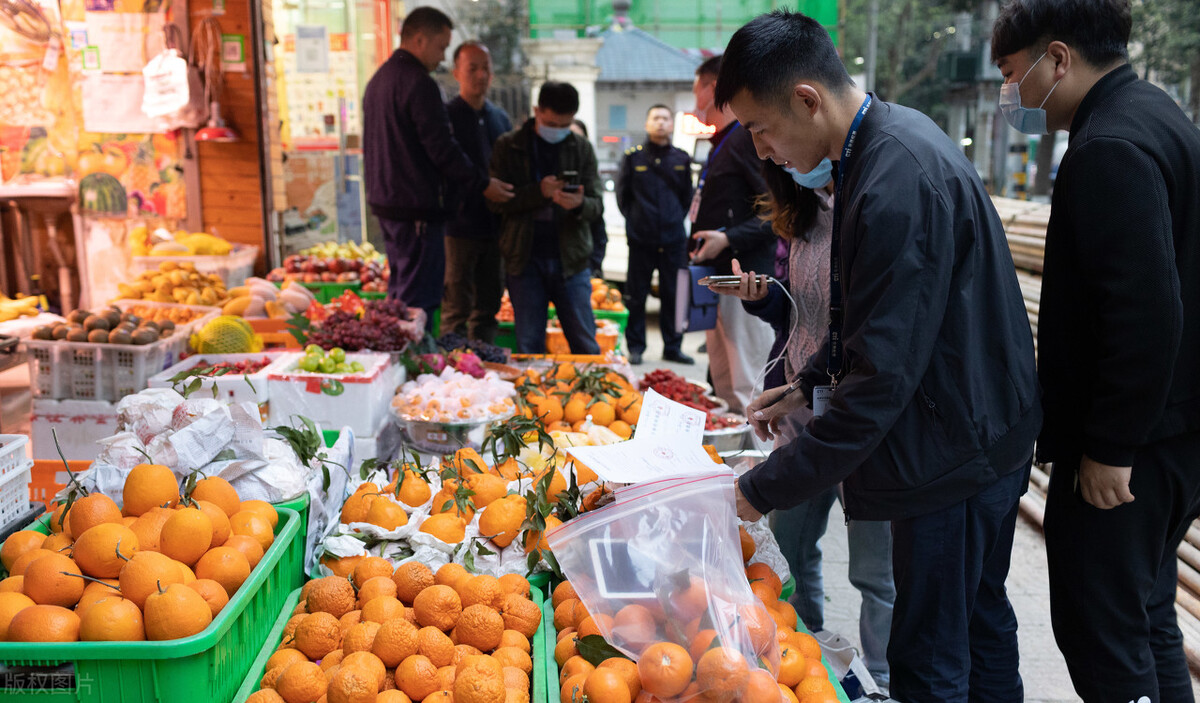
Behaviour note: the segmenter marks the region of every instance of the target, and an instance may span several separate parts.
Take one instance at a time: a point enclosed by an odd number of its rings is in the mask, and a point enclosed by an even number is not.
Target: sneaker
[[[642,354],[635,352],[630,352],[628,356],[629,363],[632,365],[642,365]]]
[[[686,365],[693,365],[696,360],[680,351],[666,351],[663,356],[664,361],[669,361]]]

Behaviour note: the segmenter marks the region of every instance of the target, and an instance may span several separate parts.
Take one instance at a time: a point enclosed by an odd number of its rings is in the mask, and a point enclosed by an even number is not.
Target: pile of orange
[[[519,406],[527,417],[539,420],[548,431],[580,431],[586,421],[605,427],[624,439],[628,439],[639,419],[642,405],[642,394],[623,376],[615,371],[599,368],[577,369],[572,363],[560,363],[542,375],[530,369],[516,388],[522,400]]]
[[[591,278],[591,285],[592,290],[591,297],[592,308],[597,310],[614,311],[626,311],[621,292],[617,289],[606,284],[605,280],[598,278]]]
[[[42,642],[170,640],[197,634],[206,628],[247,579],[273,541],[278,515],[274,507],[262,501],[242,501],[231,484],[217,476],[199,480],[190,494],[183,497],[173,472],[163,465],[139,464],[131,470],[123,486],[123,509],[105,494],[92,493],[57,507],[51,515],[49,536],[29,529],[15,532],[0,549],[0,559],[9,576],[0,582],[0,640]]]
[[[777,671],[761,668],[706,625],[707,595],[703,582],[694,577],[668,594],[666,610],[656,601],[626,604],[612,615],[589,613],[568,581],[553,589],[552,601],[557,638],[554,657],[560,668],[560,703],[581,703],[585,698],[592,703],[669,703],[693,699],[699,694],[705,703],[834,703],[839,699],[822,662],[819,642],[809,634],[796,631],[796,612],[789,604],[779,599],[782,585],[778,576],[764,563],[747,566],[747,576],[758,601],[738,608],[759,662],[773,662],[764,655],[777,645],[780,655]],[[579,638],[616,632],[625,646],[638,652],[638,662],[612,657],[595,667],[578,653]]]
[[[461,565],[449,564],[434,572],[427,566],[412,561],[394,568],[381,557],[367,557],[358,562],[349,577],[332,576],[310,581],[302,590],[300,603],[284,628],[282,642],[268,660],[259,689],[246,702],[327,703],[529,703],[532,670],[531,641],[540,624],[541,609],[530,599],[530,584],[521,576],[470,575]]]

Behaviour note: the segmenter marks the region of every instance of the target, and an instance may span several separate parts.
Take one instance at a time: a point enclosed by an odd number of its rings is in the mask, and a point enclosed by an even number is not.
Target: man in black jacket
[[[1045,424],[1038,443],[1039,459],[1053,463],[1045,520],[1053,627],[1077,692],[1086,701],[1192,701],[1192,686],[1175,616],[1176,548],[1200,510],[1200,133],[1168,95],[1138,77],[1126,61],[1132,21],[1129,0],[1017,0],[1005,6],[993,30],[992,54],[1005,78],[1000,101],[1012,125],[1029,133],[1069,128],[1070,141],[1058,171],[1047,234],[1039,324],[1039,373],[1044,391]]]
[[[737,258],[743,270],[764,273],[773,272],[776,237],[769,224],[758,216],[756,200],[767,193],[767,186],[750,137],[728,109],[716,106],[713,101],[722,58],[718,56],[708,59],[697,68],[693,86],[698,120],[717,128],[709,140],[709,153],[689,214],[693,250],[691,263],[713,266],[718,274],[732,274],[732,259]],[[742,413],[755,393],[762,389],[761,378],[774,337],[770,325],[745,311],[738,300],[730,296],[720,296],[716,327],[706,332],[706,345],[711,379],[715,394],[727,402],[731,411]]]
[[[389,294],[410,306],[425,309],[431,326],[433,313],[442,301],[445,261],[443,237],[451,206],[447,192],[447,181],[454,181],[467,193],[481,193],[490,200],[501,201],[512,198],[512,186],[487,175],[487,170],[471,162],[453,137],[441,90],[430,74],[444,58],[454,24],[444,13],[427,6],[413,10],[403,21],[400,47],[371,77],[364,94],[364,175],[368,202],[383,231],[390,271]]]
[[[783,388],[764,393],[749,409],[750,420],[764,436],[787,410],[812,399],[815,416],[797,438],[741,477],[737,486],[738,514],[752,520],[768,510],[791,507],[842,480],[848,519],[892,520],[895,602],[888,653],[891,695],[904,702],[1021,701],[1015,617],[1004,591],[1019,500],[1026,487],[1033,445],[1041,420],[1031,332],[1001,222],[973,166],[941,130],[922,114],[863,93],[849,78],[826,31],[814,20],[798,13],[779,11],[759,17],[737,31],[728,45],[717,86],[716,104],[729,104],[753,139],[760,157],[805,174],[826,157],[838,163],[831,262],[830,334],[797,385],[802,392],[783,397]]]
[[[686,265],[687,234],[683,223],[692,197],[691,160],[687,153],[671,144],[673,113],[666,105],[657,104],[648,109],[646,120],[647,139],[644,143],[626,151],[617,177],[616,196],[619,209],[625,217],[627,242],[629,246],[626,298],[629,314],[626,332],[631,364],[639,365],[646,347],[645,307],[654,270],[658,269],[661,306],[659,319],[664,345],[664,360],[693,365],[694,360],[681,351],[682,333],[675,329],[675,303],[678,270]]]
[[[445,244],[445,288],[442,304],[441,333],[453,332],[491,343],[497,330],[496,314],[500,308],[503,291],[502,270],[499,246],[499,218],[488,209],[483,193],[467,192],[459,194],[454,215],[447,226]],[[446,105],[455,138],[474,164],[485,169],[489,167],[493,143],[513,127],[506,113],[486,98],[493,77],[490,53],[482,43],[470,41],[460,45],[454,52],[454,76],[460,87],[460,93]]]

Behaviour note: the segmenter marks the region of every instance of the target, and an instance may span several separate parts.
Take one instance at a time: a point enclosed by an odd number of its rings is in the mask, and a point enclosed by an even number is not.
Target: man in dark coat
[[[726,50],[716,88],[716,105],[729,105],[753,139],[760,157],[807,174],[826,157],[837,162],[831,266],[830,334],[789,396],[786,387],[766,392],[747,411],[760,436],[767,436],[783,414],[811,400],[815,416],[795,439],[737,480],[738,515],[751,520],[773,509],[791,507],[842,481],[848,520],[891,520],[896,594],[888,652],[891,696],[906,703],[1022,700],[1015,616],[1004,592],[1020,495],[1025,491],[1041,414],[1030,328],[1002,224],[972,164],[936,124],[918,112],[865,95],[849,78],[824,27],[799,13],[778,11],[756,18],[735,33]]]
[[[451,206],[447,191],[448,181],[459,185],[466,193],[481,193],[490,200],[502,201],[512,197],[511,185],[488,176],[486,170],[471,162],[451,133],[449,119],[440,88],[430,74],[443,59],[451,38],[452,22],[445,14],[429,6],[414,9],[403,21],[400,47],[369,80],[363,98],[364,132],[364,172],[367,201],[379,221],[384,236],[390,269],[389,296],[426,311],[430,325],[442,298],[445,266],[444,233]]]
[[[1013,126],[1030,133],[1067,129],[1071,137],[1058,171],[1048,225],[1039,318],[1039,374],[1044,391],[1045,424],[1038,442],[1039,459],[1053,464],[1045,518],[1052,624],[1077,692],[1085,701],[1192,701],[1192,686],[1175,613],[1178,544],[1200,511],[1200,133],[1169,95],[1138,77],[1128,63],[1127,45],[1132,23],[1129,0],[1017,0],[1005,6],[993,30],[992,55],[1005,78],[999,105]]]
[[[659,319],[664,345],[664,360],[693,365],[694,360],[681,351],[682,333],[675,329],[675,303],[678,270],[687,264],[687,235],[684,224],[692,196],[691,159],[687,153],[670,143],[674,124],[671,108],[658,104],[648,109],[646,120],[647,140],[626,151],[621,163],[616,183],[617,204],[625,219],[629,255],[625,296],[629,312],[626,334],[631,364],[640,364],[646,347],[646,328],[645,309],[653,274],[658,270],[661,305]]]
[[[499,247],[499,219],[488,209],[482,193],[460,193],[454,215],[447,225],[445,244],[446,260],[441,322],[442,333],[453,332],[491,343],[497,330],[496,314],[500,307],[503,290],[502,269]],[[485,169],[489,166],[493,144],[503,134],[511,130],[512,125],[506,113],[486,98],[493,76],[490,54],[484,44],[466,41],[455,50],[453,74],[460,85],[460,93],[446,105],[455,137],[474,165]]]

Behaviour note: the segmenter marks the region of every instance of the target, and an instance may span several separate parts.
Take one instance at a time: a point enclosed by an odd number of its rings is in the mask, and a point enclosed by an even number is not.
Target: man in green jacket
[[[514,185],[514,197],[503,203],[488,202],[491,209],[501,215],[500,248],[507,276],[507,285],[513,307],[517,353],[544,353],[548,303],[554,304],[572,354],[599,354],[592,311],[589,258],[593,249],[589,224],[603,213],[596,157],[590,143],[569,129],[580,104],[576,88],[562,82],[547,82],[541,87],[533,116],[517,129],[500,137],[494,145],[490,167],[492,175]]]

